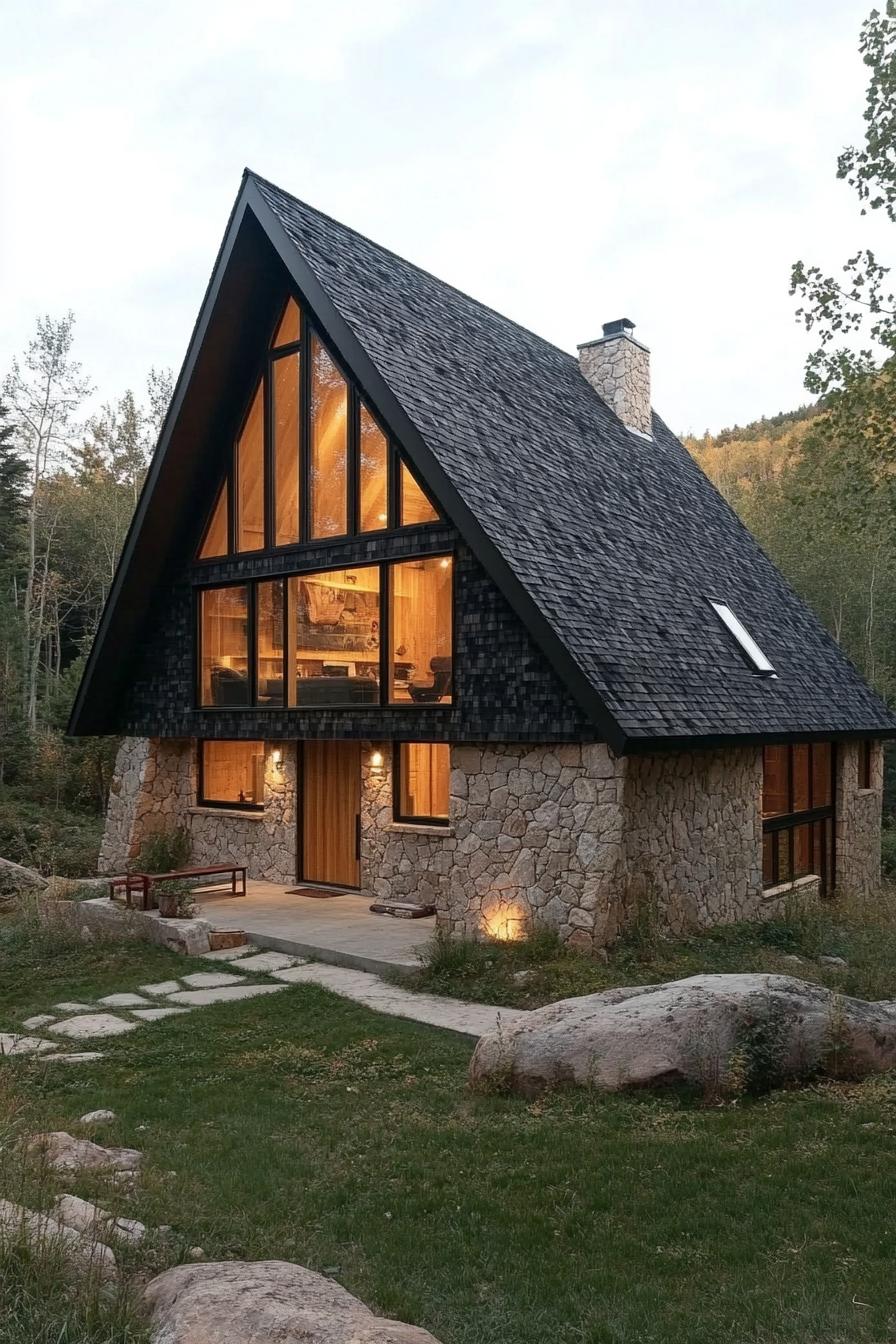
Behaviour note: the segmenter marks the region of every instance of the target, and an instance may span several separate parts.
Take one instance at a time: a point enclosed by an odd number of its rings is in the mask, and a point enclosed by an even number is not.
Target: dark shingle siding
[[[257,178],[263,196],[449,477],[629,738],[892,730],[895,722],[658,416],[653,443],[627,432],[578,371],[576,359]],[[776,680],[756,677],[705,600],[710,595],[728,601],[780,673]]]
[[[469,549],[459,542],[453,529],[399,535],[384,539],[360,539],[303,553],[302,568],[318,565],[323,568],[456,548],[456,697],[452,708],[404,707],[302,711],[250,710],[193,711],[193,583],[201,571],[202,582],[238,581],[289,570],[289,562],[280,557],[231,559],[185,572],[169,587],[162,587],[137,656],[117,730],[134,735],[233,737],[274,739],[344,737],[379,740],[387,739],[461,741],[560,741],[595,740],[596,732]]]

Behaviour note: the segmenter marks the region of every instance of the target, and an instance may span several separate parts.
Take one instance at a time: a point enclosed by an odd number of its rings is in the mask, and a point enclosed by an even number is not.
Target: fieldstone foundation
[[[605,744],[451,746],[450,825],[409,825],[393,821],[391,743],[362,743],[361,864],[363,894],[435,905],[440,925],[457,935],[516,938],[534,924],[556,929],[563,941],[586,950],[608,945],[644,907],[660,930],[674,934],[778,913],[787,892],[762,890],[762,750],[756,747],[615,757]],[[299,798],[298,743],[266,743],[265,810],[258,814],[196,806],[196,743],[189,740],[127,739],[119,750],[99,867],[105,874],[134,866],[143,840],[151,831],[180,824],[190,828],[194,863],[246,862],[250,877],[284,884],[295,882]],[[836,814],[838,889],[847,892],[873,891],[880,879],[882,751],[874,744],[871,790],[858,789],[858,745],[838,746]],[[811,895],[804,879],[799,894]]]

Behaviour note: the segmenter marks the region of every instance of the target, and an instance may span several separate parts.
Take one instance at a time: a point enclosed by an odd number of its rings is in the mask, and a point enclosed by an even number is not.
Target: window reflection
[[[359,462],[359,496],[360,502],[359,529],[362,533],[384,529],[388,523],[388,503],[387,480],[388,445],[385,436],[366,407],[362,403],[360,411]]]
[[[261,549],[264,545],[264,429],[263,384],[260,380],[237,444],[236,455],[237,505],[236,550],[243,551]]]
[[[200,624],[201,646],[200,685],[201,704],[207,706],[249,705],[248,622],[248,589],[244,586],[203,589],[200,594]]]
[[[315,337],[311,340],[311,441],[310,450],[311,520],[311,537],[316,538],[344,535],[347,531],[347,387],[344,379],[326,349]]]
[[[300,354],[296,353],[277,358],[272,364],[273,442],[273,463],[275,500],[274,545],[286,545],[299,540],[299,521],[300,377]]]
[[[290,705],[379,704],[380,618],[379,568],[371,566],[297,576],[289,579],[289,627],[288,639],[290,676],[287,689]]]

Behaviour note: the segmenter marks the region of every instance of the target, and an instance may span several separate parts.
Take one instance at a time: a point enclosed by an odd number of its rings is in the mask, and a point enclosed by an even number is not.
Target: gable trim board
[[[203,350],[225,289],[235,268],[255,264],[263,269],[265,264],[259,253],[266,239],[321,333],[399,447],[442,512],[457,529],[595,727],[595,737],[606,741],[616,752],[679,749],[686,746],[821,737],[896,736],[896,721],[867,687],[832,640],[786,584],[727,505],[693,464],[687,467],[677,454],[688,455],[656,416],[654,441],[647,441],[626,431],[579,372],[573,359],[424,272],[288,196],[247,170],[203,301],[183,367],[125,546],[113,586],[73,709],[69,731],[75,734],[106,731],[108,708],[127,680],[129,650],[133,645],[142,603],[145,618],[150,593],[166,570],[166,557],[148,535],[147,520],[153,498],[162,478],[203,357]],[[609,575],[609,589],[618,576],[621,592],[607,593],[601,567],[607,568],[612,539],[603,548],[592,545],[592,538],[580,535],[582,554],[579,577],[562,575],[564,581],[600,588],[586,639],[598,650],[593,663],[609,686],[618,675],[619,684],[612,702],[582,663],[561,628],[562,594],[558,594],[550,614],[533,592],[532,576],[538,578],[542,595],[552,598],[550,569],[553,565],[558,580],[562,567],[575,563],[557,549],[551,550],[551,519],[537,516],[538,481],[531,486],[530,500],[523,499],[516,520],[515,548],[507,532],[496,542],[494,520],[490,533],[459,483],[455,464],[454,478],[429,442],[402,398],[365,344],[377,346],[357,320],[353,326],[345,312],[352,305],[341,292],[339,304],[330,292],[351,283],[351,264],[320,251],[330,237],[332,253],[357,254],[356,271],[370,288],[381,278],[394,281],[392,293],[384,286],[383,305],[397,309],[405,288],[413,296],[414,283],[444,299],[447,312],[485,326],[485,337],[496,343],[509,331],[511,340],[521,342],[533,367],[542,354],[550,375],[556,369],[577,404],[568,409],[580,432],[579,458],[592,454],[595,461],[585,464],[595,478],[609,464],[621,479],[608,482],[606,469],[600,479],[608,495],[614,490],[619,497],[615,502],[620,557],[639,556],[637,530],[645,530],[643,517],[629,536],[625,535],[625,510],[640,485],[631,467],[638,454],[655,452],[673,478],[669,489],[670,519],[656,519],[657,525],[673,522],[694,500],[718,522],[722,518],[722,541],[741,550],[742,568],[752,564],[756,571],[754,611],[762,598],[762,581],[767,585],[766,598],[782,595],[815,645],[815,660],[824,659],[829,682],[836,683],[836,695],[827,697],[820,714],[802,716],[801,704],[791,704],[787,715],[770,716],[767,732],[762,725],[762,704],[746,713],[738,706],[730,713],[706,700],[698,659],[689,670],[679,648],[674,686],[677,703],[662,683],[664,670],[651,663],[651,650],[635,647],[625,666],[615,660],[613,648],[601,648],[601,632],[604,619],[618,644],[619,631],[625,625],[623,603],[629,602],[631,622],[637,635],[638,601],[651,605],[651,578],[655,585],[663,577],[653,556],[640,573],[619,571],[619,576]],[[710,627],[691,629],[693,641],[712,639],[716,662],[723,657],[742,691],[744,674],[768,687],[769,682],[746,671],[735,647],[727,649]],[[764,642],[751,611],[744,611],[736,593],[732,596],[711,572],[705,580],[721,591],[754,635]],[[787,659],[772,658],[775,662],[783,661],[777,686],[769,695],[799,701],[799,695],[787,685]],[[487,450],[496,450],[486,423],[474,438],[481,449],[475,466],[481,471]],[[495,490],[508,489],[510,485],[495,452]],[[526,567],[514,563],[505,552],[521,551],[531,541]],[[312,252],[311,225],[317,230],[317,270],[301,251]],[[298,546],[275,553],[300,565],[303,547]],[[603,519],[594,518],[595,538],[600,527],[613,528],[613,512],[606,511]],[[302,220],[308,225],[306,247],[290,235],[287,224],[300,236]],[[548,446],[553,427],[548,412],[540,429]],[[802,671],[804,685],[815,669],[811,652]],[[657,465],[654,461],[647,492],[657,493]],[[319,278],[326,260],[334,276],[332,284]],[[373,278],[372,256],[380,260],[383,277]],[[470,421],[475,421],[476,406],[467,407]],[[575,492],[577,484],[574,473],[567,489]],[[520,475],[532,463],[520,462]],[[466,492],[475,494],[464,475]],[[754,697],[751,690],[743,699],[750,703]],[[646,500],[635,500],[635,507],[644,507]],[[460,358],[469,357],[469,351],[460,350]],[[706,491],[712,495],[711,508],[707,503]],[[433,313],[433,321],[437,326],[440,315]],[[506,398],[515,389],[503,389]],[[400,282],[388,273],[390,266]],[[667,715],[665,699],[672,704]],[[512,425],[507,440],[513,442]],[[407,353],[398,349],[396,359]],[[841,718],[834,712],[834,698]],[[417,304],[427,301],[425,292]],[[611,604],[620,609],[611,613]],[[533,403],[531,415],[538,413]]]

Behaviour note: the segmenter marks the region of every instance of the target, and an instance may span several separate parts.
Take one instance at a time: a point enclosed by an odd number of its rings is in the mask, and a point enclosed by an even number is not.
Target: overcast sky
[[[78,354],[106,399],[142,385],[150,365],[179,367],[244,165],[569,349],[599,334],[602,321],[627,315],[652,351],[654,404],[677,431],[715,429],[800,404],[807,338],[795,324],[788,285],[790,263],[799,256],[831,267],[882,234],[880,221],[862,222],[851,190],[835,179],[836,152],[861,136],[866,72],[857,54],[858,31],[871,0],[331,0],[315,5],[289,0],[0,0],[0,172],[0,374],[29,339],[37,313],[76,311]]]

